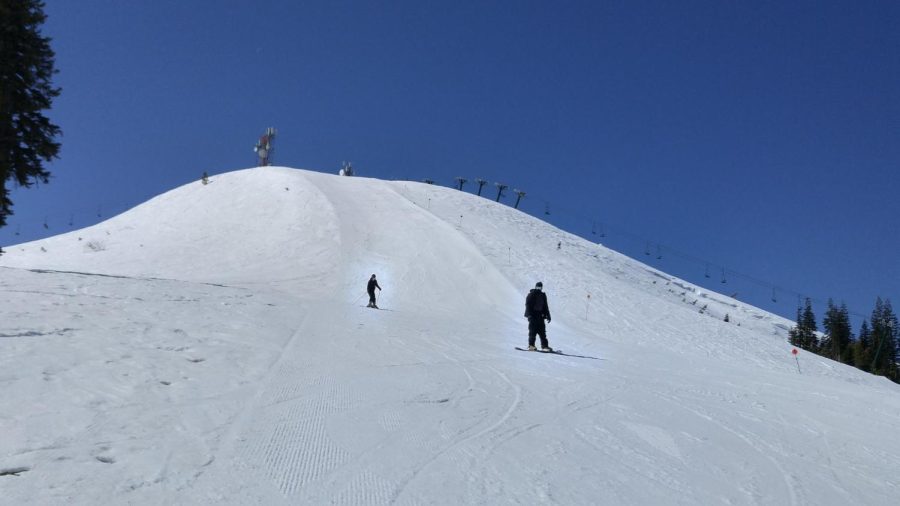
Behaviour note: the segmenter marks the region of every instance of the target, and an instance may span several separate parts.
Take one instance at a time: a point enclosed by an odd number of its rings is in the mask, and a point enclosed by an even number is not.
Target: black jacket
[[[526,297],[525,310],[525,317],[530,318],[546,319],[550,321],[550,313],[546,295],[542,290],[532,289]]]
[[[375,288],[377,288],[381,291],[381,287],[378,284],[376,279],[371,279],[368,281],[367,288],[367,292],[370,293],[374,293]]]

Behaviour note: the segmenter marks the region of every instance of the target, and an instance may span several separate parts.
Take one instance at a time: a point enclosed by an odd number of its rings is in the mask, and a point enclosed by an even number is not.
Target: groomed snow
[[[96,226],[35,242],[5,247],[0,273],[0,504],[389,504],[894,505],[900,496],[900,388],[892,383],[802,351],[795,361],[785,336],[789,321],[675,278],[493,201],[455,190],[411,182],[390,182],[271,167],[231,172],[177,188]],[[547,327],[552,345],[575,357],[526,353],[512,349],[527,344],[523,297],[537,280],[543,281],[554,319]],[[380,281],[379,311],[365,308],[364,284],[373,272]]]

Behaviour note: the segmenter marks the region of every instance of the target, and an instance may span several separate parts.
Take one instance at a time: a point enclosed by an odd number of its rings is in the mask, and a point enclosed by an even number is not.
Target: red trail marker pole
[[[797,364],[798,369],[798,373],[802,374],[799,363],[798,354],[798,350],[795,348],[793,348],[791,352],[793,355]]]

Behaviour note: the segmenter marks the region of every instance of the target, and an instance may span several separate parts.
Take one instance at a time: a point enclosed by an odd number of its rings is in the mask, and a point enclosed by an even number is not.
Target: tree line
[[[836,305],[833,300],[829,299],[823,322],[822,332],[819,331],[810,298],[806,298],[804,307],[797,309],[797,324],[789,332],[790,343],[794,346],[860,369],[873,374],[883,376],[900,384],[900,369],[897,365],[900,340],[900,328],[897,317],[893,310],[889,299],[883,301],[879,296],[869,319],[864,319],[856,336],[852,332],[849,314],[846,304]]]

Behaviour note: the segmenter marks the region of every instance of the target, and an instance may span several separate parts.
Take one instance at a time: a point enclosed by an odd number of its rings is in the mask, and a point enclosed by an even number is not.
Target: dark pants
[[[375,294],[374,290],[368,292],[369,298],[369,306],[375,306],[376,304]]]
[[[546,328],[544,319],[540,317],[529,317],[529,346],[535,346],[536,336],[540,336],[541,343],[541,347],[546,348],[550,346],[546,336]]]

